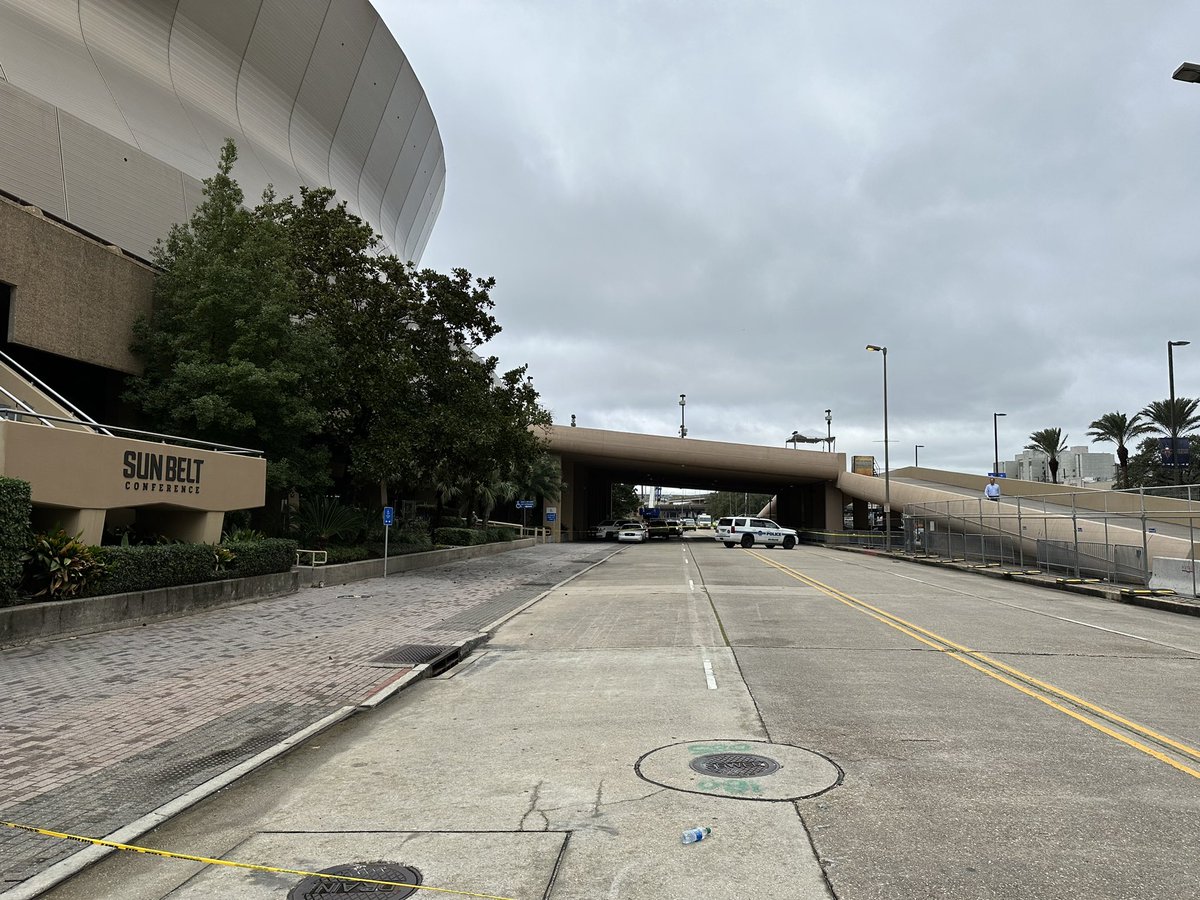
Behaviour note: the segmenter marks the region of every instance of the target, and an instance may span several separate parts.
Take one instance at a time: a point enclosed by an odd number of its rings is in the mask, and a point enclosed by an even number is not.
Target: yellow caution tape
[[[392,881],[380,880],[245,863],[178,853],[65,833],[12,822],[0,821],[1,825],[45,836],[172,859],[176,859],[248,870],[332,879],[385,886],[407,887],[427,891],[492,900],[515,900],[508,897]]]

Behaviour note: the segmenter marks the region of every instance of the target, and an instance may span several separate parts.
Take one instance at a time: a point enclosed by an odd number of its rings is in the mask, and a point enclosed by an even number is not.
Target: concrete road
[[[702,533],[690,541],[627,547],[508,620],[464,663],[340,724],[138,840],[141,845],[242,863],[304,871],[380,859],[410,866],[443,897],[582,898],[1147,898],[1188,897],[1200,880],[1200,722],[1200,620],[876,557],[819,549],[726,549]],[[45,895],[60,900],[94,898],[284,897],[303,880],[299,874],[208,865],[122,851]],[[679,834],[695,824],[714,829],[700,844],[681,846]]]

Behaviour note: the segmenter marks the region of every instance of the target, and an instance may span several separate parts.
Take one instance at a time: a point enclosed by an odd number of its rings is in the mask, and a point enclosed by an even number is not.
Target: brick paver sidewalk
[[[403,644],[450,644],[464,640],[547,589],[610,554],[612,547],[557,543],[386,578],[300,591],[296,594],[143,626],[34,644],[0,652],[0,819],[93,837],[107,835],[338,710],[362,703],[406,670],[370,661]],[[0,893],[80,849],[79,845],[0,826]]]

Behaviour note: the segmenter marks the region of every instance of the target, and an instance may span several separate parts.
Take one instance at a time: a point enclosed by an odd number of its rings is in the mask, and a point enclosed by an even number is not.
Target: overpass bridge
[[[553,425],[546,432],[549,451],[561,460],[563,484],[556,521],[545,523],[558,540],[573,540],[586,534],[588,527],[609,516],[610,485],[617,483],[658,485],[702,490],[764,493],[776,496],[775,518],[790,527],[828,531],[844,530],[844,506],[856,500],[884,506],[884,478],[847,472],[845,453],[720,442]],[[1084,542],[1133,547],[1147,570],[1153,557],[1193,558],[1193,542],[1200,519],[1200,502],[1012,479],[1003,482],[1004,495],[997,504],[981,500],[986,476],[907,466],[890,472],[890,499],[895,516],[909,507],[926,520],[948,523],[965,532],[1000,537],[1019,544],[1036,559],[1037,541]]]

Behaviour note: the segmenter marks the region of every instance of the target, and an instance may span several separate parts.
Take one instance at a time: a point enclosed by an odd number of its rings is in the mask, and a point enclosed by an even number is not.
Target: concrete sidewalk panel
[[[459,891],[520,900],[544,896],[567,835],[559,832],[483,832],[429,833],[368,831],[348,833],[308,833],[268,832],[256,834],[224,856],[233,861],[313,872],[357,862],[390,861],[419,870],[423,886],[449,891]],[[300,875],[211,865],[171,895],[172,900],[208,900],[215,897],[236,897],[242,900],[279,900],[304,879]],[[420,891],[413,896],[439,896],[453,899],[455,894]],[[361,893],[370,894],[384,887],[363,884]]]

